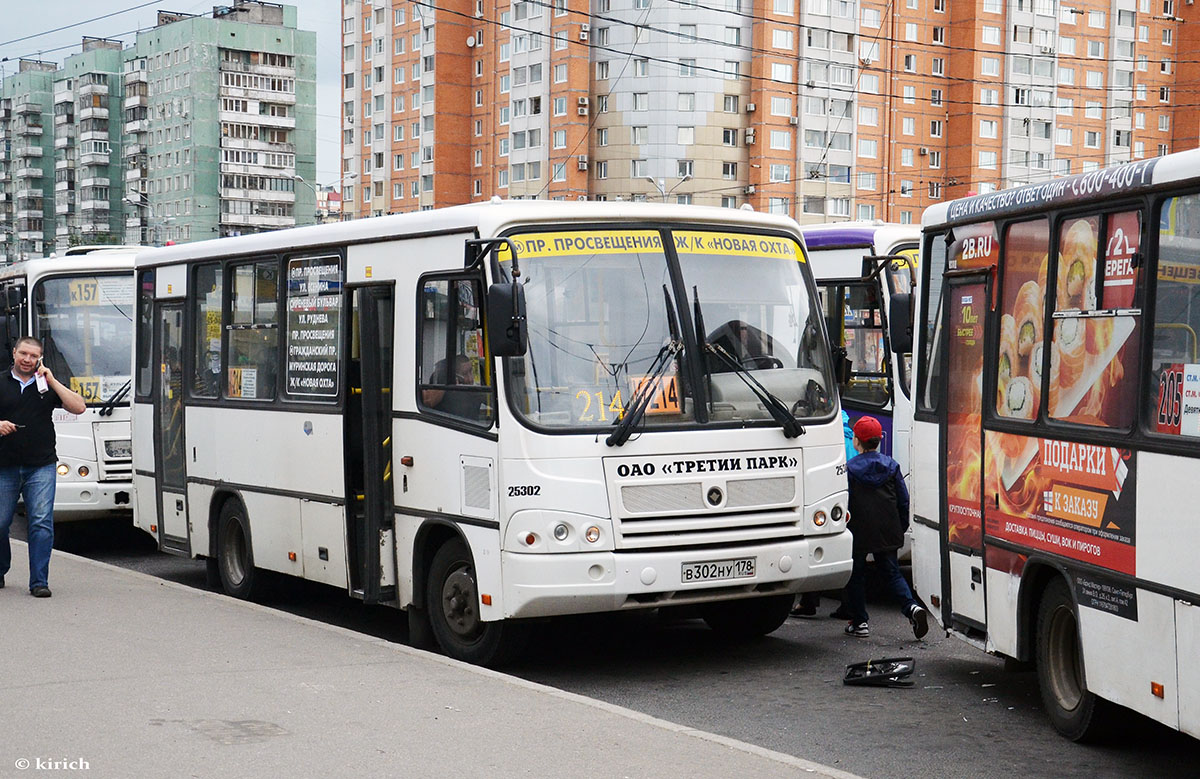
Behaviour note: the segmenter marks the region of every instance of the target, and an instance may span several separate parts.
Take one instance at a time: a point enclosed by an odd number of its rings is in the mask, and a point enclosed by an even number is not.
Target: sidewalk
[[[834,769],[364,635],[56,551],[51,566],[52,599],[29,597],[26,545],[13,540],[13,566],[0,593],[0,776],[181,777],[599,777],[851,777]]]

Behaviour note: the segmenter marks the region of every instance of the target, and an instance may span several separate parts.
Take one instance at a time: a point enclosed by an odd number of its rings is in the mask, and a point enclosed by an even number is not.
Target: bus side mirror
[[[891,296],[889,312],[889,336],[891,349],[894,353],[903,354],[911,352],[913,339],[912,310],[912,298],[910,293],[896,293]]]
[[[525,300],[523,287],[514,282],[492,284],[489,288],[487,298],[488,341],[493,355],[497,357],[512,357],[525,355],[528,346],[527,325],[525,314]]]
[[[23,304],[23,288],[16,286],[8,286],[5,291],[5,304],[8,309],[17,309]]]

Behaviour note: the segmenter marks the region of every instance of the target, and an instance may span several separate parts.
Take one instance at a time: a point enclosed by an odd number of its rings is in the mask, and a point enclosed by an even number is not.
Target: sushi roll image
[[[1097,250],[1096,234],[1089,220],[1080,219],[1073,222],[1063,237],[1059,261],[1056,305],[1058,310],[1092,310],[1095,306],[1095,277]]]
[[[1014,318],[1007,313],[1001,316],[998,367],[997,388],[998,392],[996,408],[998,414],[1008,416],[1008,411],[1005,396],[1008,384],[1012,377],[1014,368],[1017,364],[1016,341],[1016,327]]]
[[[1058,348],[1059,364],[1057,385],[1066,393],[1082,378],[1088,358],[1087,341],[1087,327],[1089,320],[1077,318],[1066,318],[1058,321],[1058,329],[1055,344]]]
[[[1029,378],[1022,376],[1018,376],[1011,379],[1005,392],[1006,416],[1020,419],[1031,420],[1035,417],[1037,409],[1033,385]]]
[[[1041,287],[1034,281],[1027,281],[1019,289],[1013,310],[1016,332],[1016,352],[1018,359],[1018,366],[1013,369],[1013,375],[1029,376],[1028,364],[1034,346],[1042,340],[1043,295]]]

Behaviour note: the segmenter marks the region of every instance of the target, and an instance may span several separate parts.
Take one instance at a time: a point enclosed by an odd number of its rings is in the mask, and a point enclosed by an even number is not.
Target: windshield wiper
[[[98,416],[110,416],[114,413],[116,405],[127,395],[131,387],[132,379],[130,379],[115,393],[107,400],[98,412]]]
[[[661,348],[652,363],[648,374],[634,392],[623,415],[614,421],[615,428],[605,441],[608,446],[621,446],[627,441],[636,425],[640,422],[658,389],[659,381],[673,363],[676,356],[682,349],[682,343],[679,333],[678,323],[675,316],[667,286],[663,284],[663,289],[671,340]]]
[[[695,317],[697,329],[697,335],[702,352],[714,355],[743,381],[746,385],[759,399],[775,421],[780,425],[786,438],[795,438],[805,433],[805,429],[779,398],[766,389],[745,367],[722,347],[708,342],[698,295],[698,288],[693,287]]]

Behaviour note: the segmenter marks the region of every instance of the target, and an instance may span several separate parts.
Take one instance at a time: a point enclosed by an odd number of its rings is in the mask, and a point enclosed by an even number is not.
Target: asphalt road
[[[837,603],[826,598],[818,620],[793,620],[767,638],[749,643],[723,643],[697,619],[667,620],[652,612],[559,619],[539,625],[525,657],[507,672],[535,681],[869,777],[989,777],[1005,775],[1028,777],[1192,777],[1200,775],[1200,743],[1131,713],[1121,736],[1105,746],[1078,746],[1056,735],[1044,717],[1033,671],[1006,671],[1002,662],[932,630],[923,642],[914,641],[906,621],[894,608],[872,603],[872,636],[862,639],[842,635],[842,622],[824,617]],[[152,539],[122,522],[59,526],[56,548],[196,587],[205,587],[204,564],[157,553]],[[403,617],[393,609],[364,606],[338,590],[305,582],[284,582],[275,587],[265,605],[395,641],[406,639]],[[915,685],[905,689],[849,688],[841,683],[846,664],[902,654],[916,658]],[[586,749],[587,735],[582,733],[575,748]],[[19,519],[13,535],[24,537]]]

